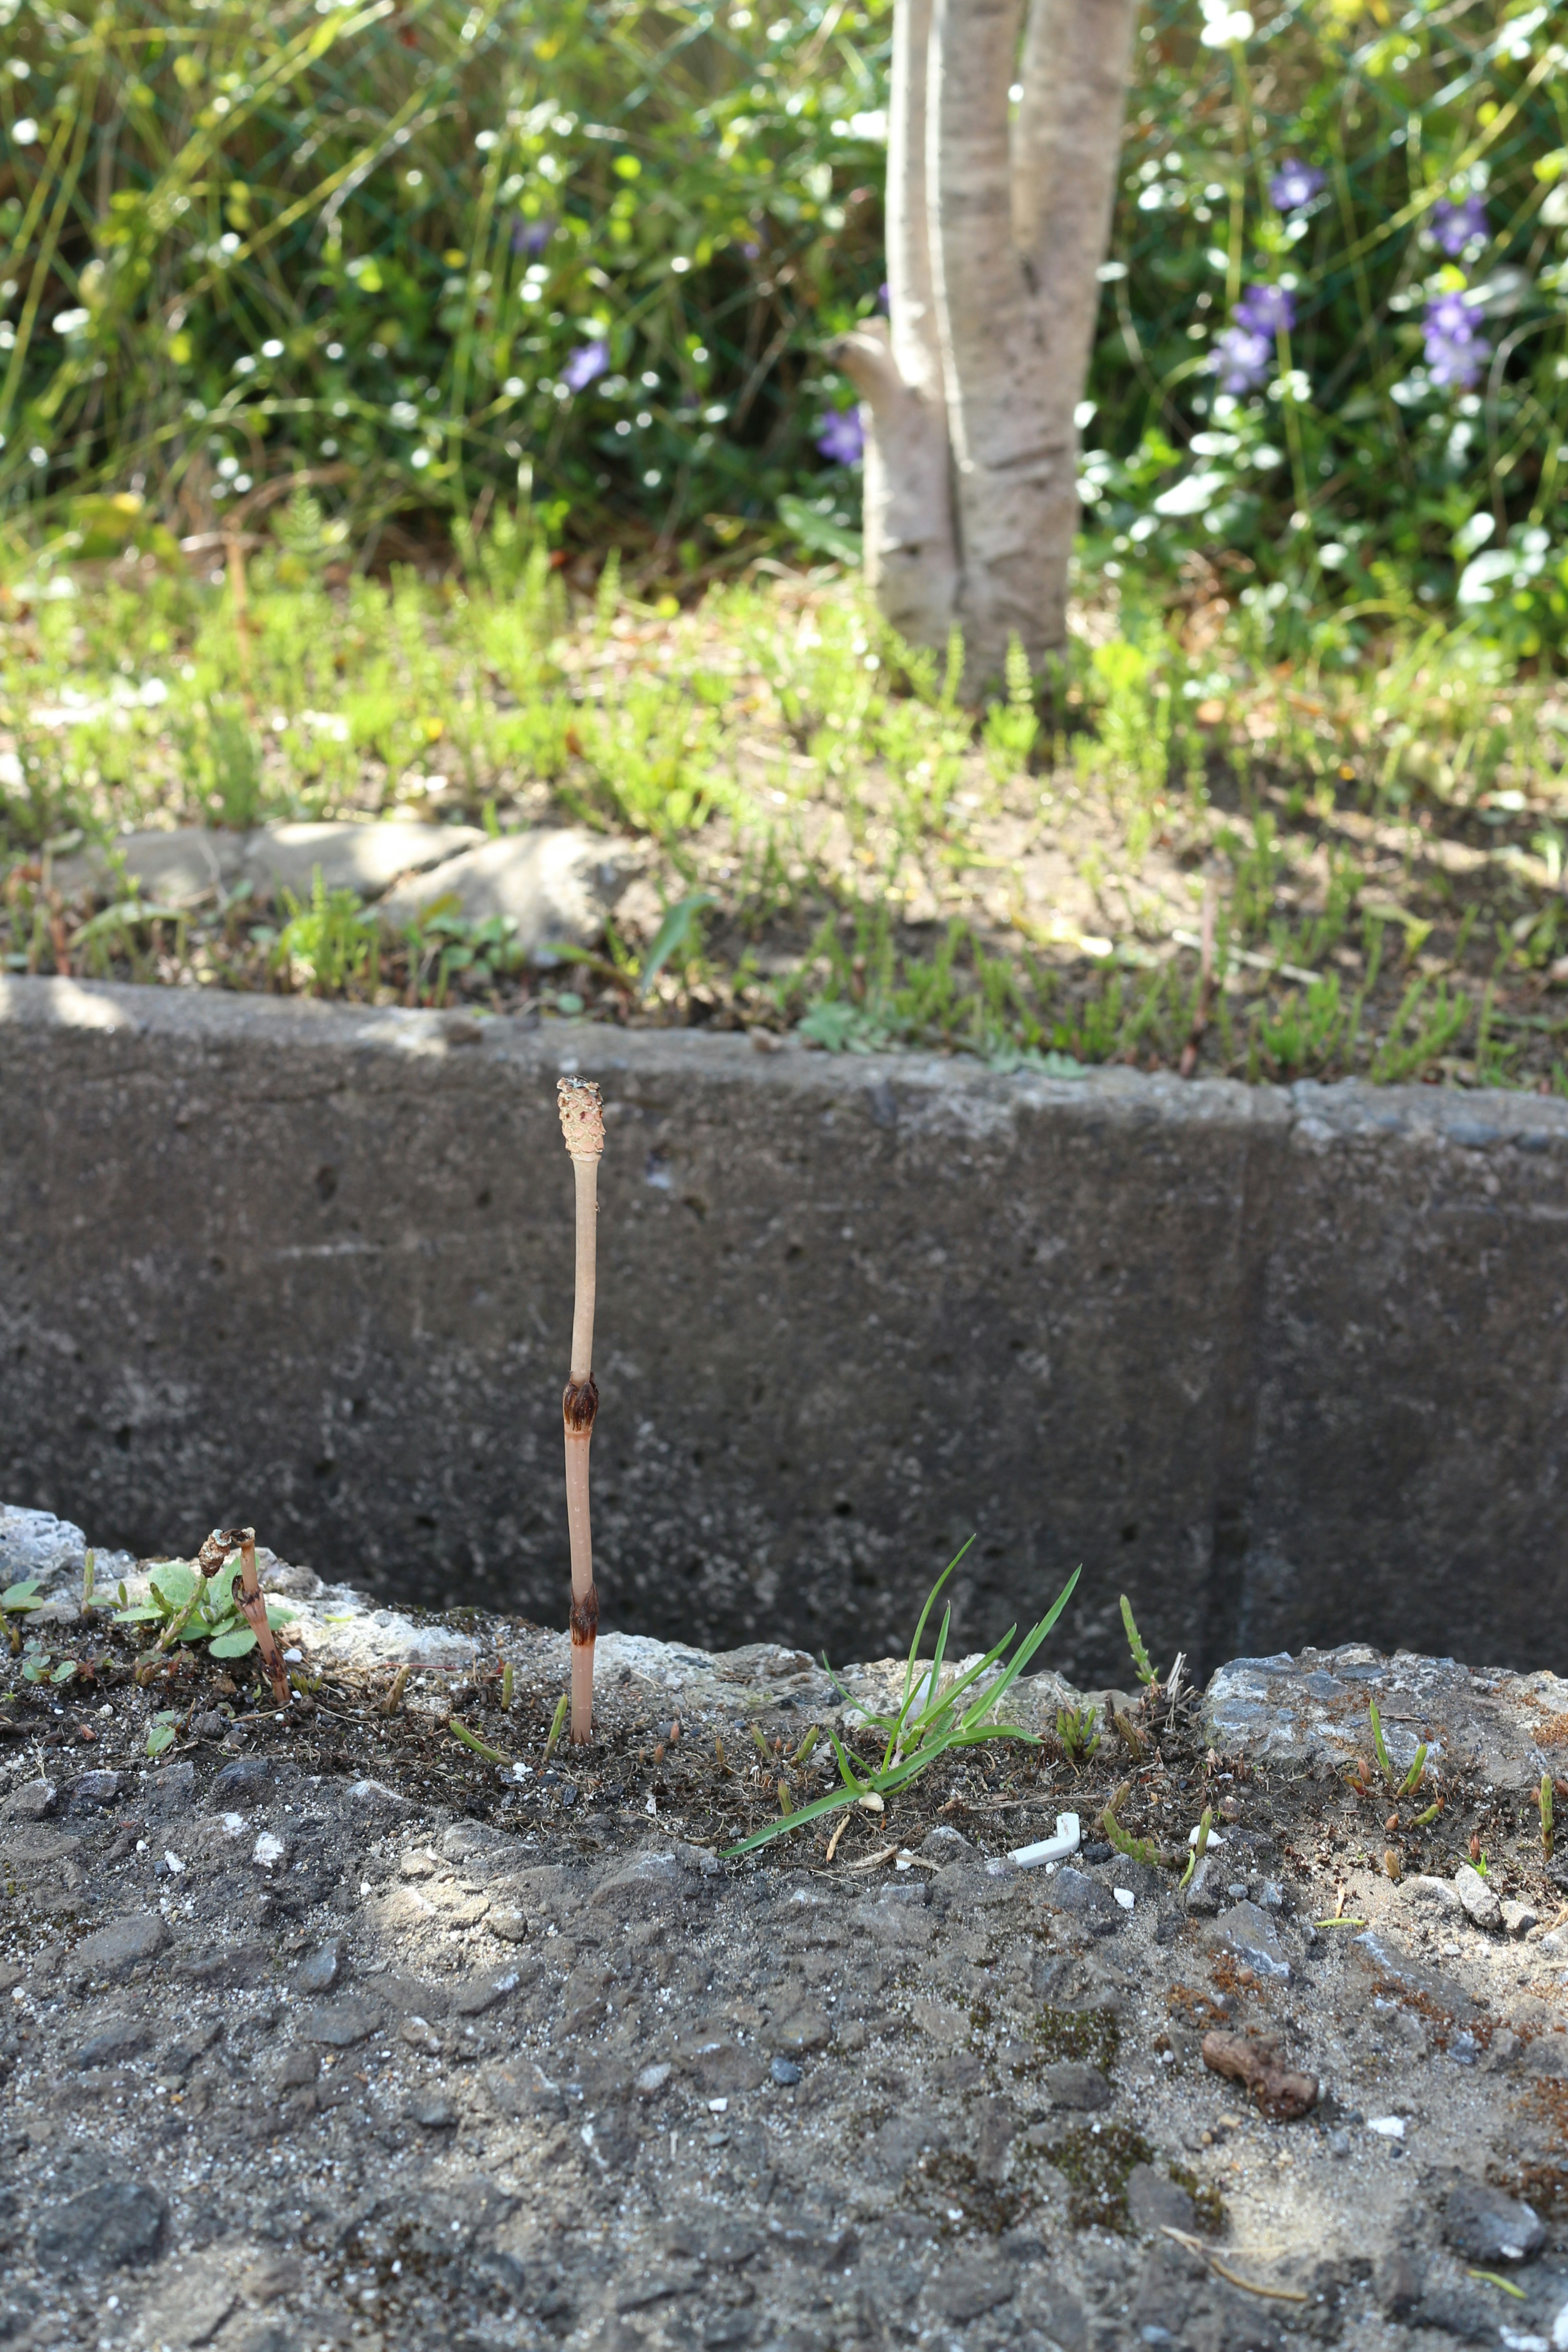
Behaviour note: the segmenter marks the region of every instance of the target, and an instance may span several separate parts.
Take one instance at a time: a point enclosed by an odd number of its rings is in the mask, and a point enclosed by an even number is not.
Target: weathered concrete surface
[[[19,980],[0,983],[0,1492],[68,1514],[135,1550],[247,1518],[279,1551],[400,1598],[482,1598],[556,1620],[565,1585],[558,1413],[570,1316],[572,1197],[552,1085],[563,1066],[601,1077],[611,1109],[602,1192],[595,1515],[605,1625],[728,1646],[766,1634],[864,1658],[900,1643],[934,1572],[973,1528],[979,1538],[954,1581],[958,1641],[972,1648],[1048,1601],[1081,1559],[1081,1593],[1052,1640],[1051,1663],[1080,1683],[1126,1673],[1115,1600],[1127,1590],[1157,1658],[1185,1645],[1195,1662],[1354,1638],[1531,1665],[1554,1660],[1564,1591],[1563,1230],[1568,1209],[1568,1110],[1542,1100],[1343,1087],[1264,1091],[1103,1072],[1079,1082],[994,1076],[951,1061],[756,1053],[743,1038],[467,1021],[258,1000]]]

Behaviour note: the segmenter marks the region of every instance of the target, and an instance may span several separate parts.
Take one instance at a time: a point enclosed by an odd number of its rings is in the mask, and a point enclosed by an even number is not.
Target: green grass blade
[[[846,1789],[832,1792],[768,1823],[731,1847],[722,1850],[721,1858],[731,1858],[742,1854],[776,1837],[804,1826],[832,1812],[847,1810],[858,1801],[858,1795]]]
[[[906,1671],[904,1704],[907,1707],[921,1643],[931,1612],[943,1587],[977,1538],[972,1534],[933,1585],[923,1607],[910,1645]]]
[[[1073,1571],[1053,1606],[1026,1637],[1017,1653],[994,1687],[985,1695],[985,1706],[993,1706],[1003,1696],[1040,1647],[1062,1613],[1082,1573],[1081,1566]],[[971,1709],[971,1717],[978,1710]]]

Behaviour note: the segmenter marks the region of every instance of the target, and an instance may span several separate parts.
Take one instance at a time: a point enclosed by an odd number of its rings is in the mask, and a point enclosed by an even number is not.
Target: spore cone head
[[[599,1087],[593,1081],[574,1076],[562,1076],[557,1083],[558,1103],[563,1137],[569,1154],[574,1159],[596,1159],[602,1155],[604,1145],[603,1108]]]

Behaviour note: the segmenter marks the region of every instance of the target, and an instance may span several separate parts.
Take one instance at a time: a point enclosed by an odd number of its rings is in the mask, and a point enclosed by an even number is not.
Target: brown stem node
[[[569,1380],[564,1388],[563,1399],[563,1424],[568,1434],[584,1436],[591,1434],[598,1411],[599,1392],[591,1373],[583,1380]]]
[[[595,1585],[590,1583],[585,1593],[573,1596],[570,1615],[571,1636],[574,1646],[589,1645],[595,1642],[598,1623],[598,1598]]]

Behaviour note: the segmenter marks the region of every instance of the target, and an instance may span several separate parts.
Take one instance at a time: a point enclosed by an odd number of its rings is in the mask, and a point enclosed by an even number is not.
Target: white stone
[[[1447,1881],[1429,1875],[1415,1875],[1403,1883],[1404,1901],[1409,1906],[1456,1918],[1462,1916],[1464,1906],[1457,1887]]]
[[[127,898],[182,912],[236,885],[243,873],[247,836],[237,832],[201,827],[183,827],[169,831],[139,831],[122,835],[106,845],[95,844],[56,865],[54,880],[68,898],[84,894],[113,902]]]
[[[364,898],[377,898],[405,876],[423,875],[482,845],[488,836],[474,826],[395,820],[363,823],[348,821],[279,824],[262,828],[247,837],[242,874],[251,880],[258,901],[271,900],[287,888],[302,903],[310,902],[318,866],[326,889],[350,888]]]
[[[563,945],[592,947],[602,936],[605,914],[614,907],[641,859],[634,847],[577,828],[540,828],[483,843],[426,875],[401,885],[381,901],[378,912],[388,929],[403,930],[445,898],[453,900],[453,910],[468,921],[510,918],[518,949],[532,963],[550,963],[552,950]]]
[[[351,888],[365,898],[378,896],[404,876],[422,873],[485,843],[487,836],[477,827],[405,820],[365,821],[343,820],[265,825],[249,833],[202,827],[129,833],[106,845],[95,844],[57,866],[55,879],[68,897],[86,892],[100,899],[128,894],[174,911],[186,911],[248,879],[257,904],[269,903],[286,887],[302,903],[309,903],[318,866],[326,889]]]
[[[1501,1907],[1494,1892],[1477,1870],[1468,1863],[1459,1865],[1455,1874],[1454,1885],[1465,1911],[1473,1923],[1485,1929],[1493,1929],[1502,1927]]]

